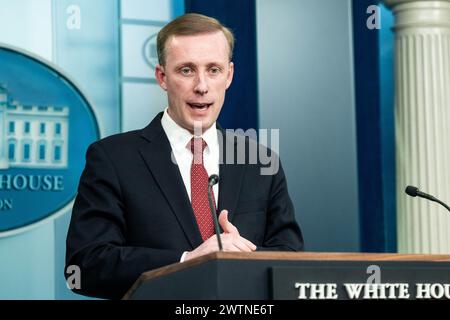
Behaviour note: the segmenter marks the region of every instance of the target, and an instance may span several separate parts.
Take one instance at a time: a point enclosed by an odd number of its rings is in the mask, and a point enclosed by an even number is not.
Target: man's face
[[[232,82],[234,66],[229,60],[229,47],[223,32],[218,32],[189,36],[173,36],[166,42],[166,61],[165,66],[158,65],[155,72],[156,78],[161,87],[167,92],[169,106],[168,113],[177,124],[193,133],[195,121],[201,122],[203,131],[211,127],[218,117],[225,99],[225,92]]]

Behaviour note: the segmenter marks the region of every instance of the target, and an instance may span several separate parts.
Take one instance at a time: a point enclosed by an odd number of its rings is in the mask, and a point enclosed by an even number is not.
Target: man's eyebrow
[[[224,68],[224,64],[220,62],[210,62],[212,63],[208,63],[207,66],[208,68],[217,66],[223,68]]]
[[[182,62],[180,63],[175,66],[175,69],[178,69],[184,67],[189,67],[195,70],[196,66],[194,63],[190,62]]]
[[[186,67],[197,68],[197,66],[195,63],[191,62],[181,62],[176,65],[175,68],[178,69],[181,67]],[[224,64],[221,62],[211,62],[206,65],[209,69],[209,67],[217,66],[224,67]]]

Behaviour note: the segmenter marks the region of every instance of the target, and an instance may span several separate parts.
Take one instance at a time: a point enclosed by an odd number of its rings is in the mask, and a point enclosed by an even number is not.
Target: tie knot
[[[204,140],[203,138],[197,138],[193,137],[190,142],[190,148],[193,155],[202,155],[205,148],[206,148],[207,144]]]

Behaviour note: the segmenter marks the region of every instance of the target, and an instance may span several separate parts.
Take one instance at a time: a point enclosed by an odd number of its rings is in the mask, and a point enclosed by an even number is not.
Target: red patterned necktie
[[[211,237],[214,233],[214,227],[209,205],[208,196],[208,174],[203,163],[203,152],[207,144],[202,138],[192,138],[190,142],[190,148],[193,155],[193,159],[191,167],[191,202],[203,241],[204,241]],[[214,193],[212,194],[214,206],[215,206]]]

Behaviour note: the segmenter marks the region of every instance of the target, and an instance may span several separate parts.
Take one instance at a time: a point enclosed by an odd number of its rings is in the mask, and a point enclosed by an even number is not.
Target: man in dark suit
[[[219,250],[208,205],[207,184],[209,175],[217,174],[221,180],[213,189],[214,203],[218,212],[224,251],[284,250],[289,251],[303,250],[303,240],[295,215],[281,164],[267,174],[267,163],[252,160],[252,151],[261,154],[268,153],[272,162],[279,163],[276,155],[251,140],[225,133],[216,122],[225,98],[225,93],[233,78],[234,65],[231,61],[234,42],[233,34],[215,19],[196,14],[186,14],[165,26],[158,35],[158,64],[155,74],[159,84],[168,94],[168,108],[156,116],[146,128],[109,137],[92,144],[87,151],[86,166],[81,178],[67,238],[66,265],[78,265],[81,271],[81,288],[75,291],[87,295],[105,298],[121,298],[142,272],[173,263],[185,261]],[[242,155],[241,142],[246,152]]]

